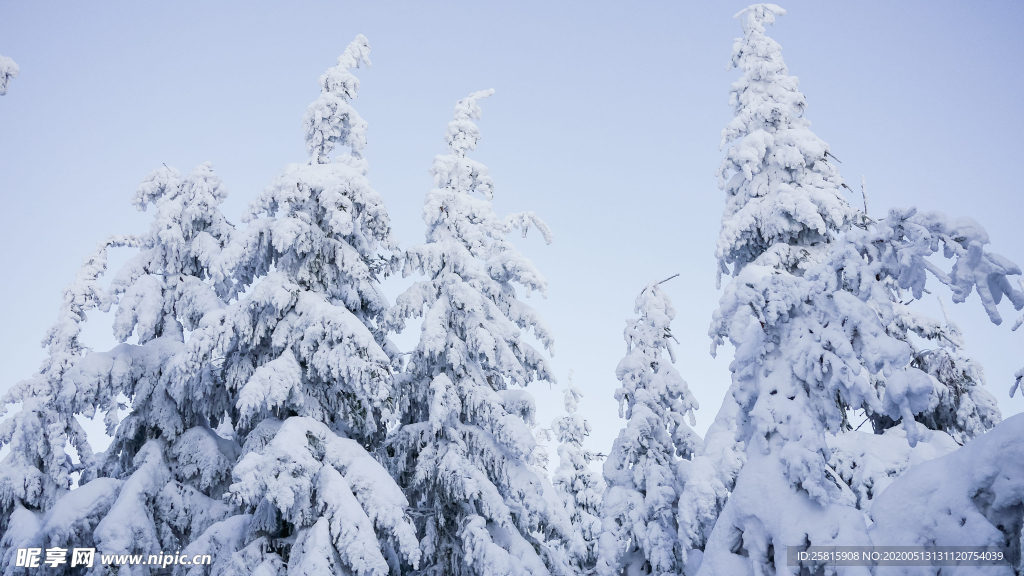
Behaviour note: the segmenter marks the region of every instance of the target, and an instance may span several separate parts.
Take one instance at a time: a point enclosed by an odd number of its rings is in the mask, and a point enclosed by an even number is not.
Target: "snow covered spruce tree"
[[[602,498],[604,487],[602,478],[590,468],[590,463],[599,460],[603,456],[583,447],[583,443],[591,431],[591,424],[577,412],[578,404],[584,393],[573,384],[571,370],[564,396],[565,416],[558,417],[552,423],[552,430],[558,442],[559,464],[554,474],[553,485],[562,497],[573,528],[572,539],[566,551],[568,560],[575,574],[586,574],[592,572],[597,563],[597,545],[601,530]]]
[[[692,430],[697,402],[673,365],[675,360],[670,325],[676,311],[658,283],[650,283],[637,298],[635,309],[640,318],[628,321],[624,334],[628,353],[617,366],[616,375],[622,384],[615,394],[620,406],[620,415],[628,420],[626,427],[621,430],[604,465],[604,475],[607,486],[603,499],[603,529],[600,537],[597,573],[602,575],[637,574],[667,575],[680,573],[685,563],[683,547],[679,544],[676,511],[679,494],[682,489],[685,465],[700,443],[700,439]]]
[[[543,356],[523,339],[522,330],[533,329],[536,338],[550,351],[553,345],[549,330],[537,313],[518,299],[514,283],[544,294],[547,283],[531,263],[505,238],[512,229],[536,225],[550,243],[550,232],[532,213],[519,213],[500,220],[491,209],[493,186],[487,167],[466,156],[479,142],[480,99],[493,94],[483,90],[459,101],[446,133],[448,154],[436,156],[431,171],[435,183],[425,200],[426,243],[406,251],[404,274],[417,271],[427,277],[400,294],[390,317],[390,327],[400,331],[408,318],[423,318],[421,337],[400,380],[401,426],[386,447],[391,469],[410,499],[421,535],[422,565],[419,573],[441,575],[539,575],[567,573],[569,569],[561,549],[573,537],[569,520],[551,485],[531,470],[536,440],[531,431],[536,406],[530,393],[517,388],[537,379],[555,381]]]
[[[794,78],[787,76],[778,45],[764,35],[764,26],[785,12],[776,6],[762,3],[739,12],[745,35],[734,47],[733,63],[744,71],[744,78],[732,86],[737,118],[725,129],[723,143],[734,141],[720,170],[720,181],[729,196],[718,248],[720,271],[733,273],[712,324],[713,349],[728,339],[736,346],[729,403],[736,402],[736,440],[745,447],[746,460],[706,543],[699,574],[758,574],[784,563],[786,546],[831,545],[865,545],[870,543],[858,496],[830,464],[829,438],[849,428],[848,415],[853,408],[901,422],[910,448],[933,435],[914,418],[935,408],[945,386],[917,366],[906,334],[893,329],[907,319],[897,297],[922,298],[929,275],[952,289],[954,302],[962,302],[975,287],[992,321],[1001,321],[996,306],[1005,294],[1018,309],[1024,305],[1024,294],[1012,288],[1005,277],[1021,271],[1003,257],[983,251],[988,239],[982,228],[969,218],[951,219],[939,213],[895,209],[877,223],[857,218],[838,192],[843,183],[828,161],[829,151],[800,116],[805,105]],[[956,260],[949,273],[925,259],[941,250],[943,257]],[[867,567],[840,567],[841,574],[868,574]]]
[[[416,567],[421,557],[414,529],[405,512],[407,501],[385,469],[366,452],[380,444],[393,411],[391,361],[378,323],[388,306],[376,282],[384,261],[378,250],[394,248],[386,209],[367,179],[367,164],[360,154],[365,145],[366,124],[350,104],[360,84],[350,69],[369,62],[367,40],[359,35],[320,80],[321,94],[304,115],[309,161],[302,165],[291,165],[251,205],[245,218],[250,223],[225,250],[221,263],[223,274],[249,290],[237,302],[205,318],[190,340],[184,365],[201,387],[206,380],[231,391],[233,401],[228,412],[242,456],[232,468],[226,499],[239,509],[235,514],[211,526],[188,546],[186,554],[212,554],[214,574],[278,574],[301,575],[349,573],[361,576],[384,576],[402,563]],[[342,153],[332,162],[329,155],[338,146]],[[193,567],[187,573],[200,574],[203,568]]]
[[[193,329],[206,312],[224,306],[215,285],[209,282],[208,263],[215,259],[230,236],[231,227],[216,208],[226,194],[207,163],[182,179],[177,171],[162,167],[141,184],[133,201],[140,210],[152,205],[157,209],[149,234],[136,238],[110,239],[85,264],[76,283],[66,293],[60,321],[51,334],[50,374],[61,363],[60,379],[50,378],[51,387],[35,386],[25,407],[48,398],[48,409],[56,409],[62,421],[53,423],[55,432],[63,425],[81,434],[74,416],[101,413],[114,440],[108,451],[93,456],[85,438],[72,437],[80,462],[67,464],[81,473],[78,486],[33,513],[20,512],[35,529],[23,532],[20,547],[64,548],[95,547],[100,554],[153,554],[181,549],[190,537],[210,524],[227,509],[219,500],[234,452],[229,442],[223,442],[208,428],[210,411],[224,410],[224,394],[211,393],[190,403],[197,391],[185,389],[171,368],[183,348],[183,329]],[[93,306],[104,310],[115,302],[114,336],[123,343],[134,335],[137,344],[124,343],[107,352],[85,351],[76,340],[84,311]],[[105,250],[110,246],[136,246],[140,250],[114,278],[108,291],[98,286],[97,278],[105,269]],[[131,402],[131,413],[120,423],[117,412]],[[148,572],[150,568],[121,566],[123,570]],[[15,569],[7,550],[7,571]],[[55,351],[61,351],[61,362],[52,362]],[[109,570],[96,564],[93,574]],[[36,445],[39,457],[46,452]],[[71,569],[67,563],[57,569]]]
[[[18,76],[20,71],[19,67],[13,59],[0,55],[0,96],[5,95],[7,91],[10,81]]]

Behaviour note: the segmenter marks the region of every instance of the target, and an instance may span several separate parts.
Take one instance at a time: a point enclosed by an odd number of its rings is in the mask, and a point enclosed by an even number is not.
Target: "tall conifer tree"
[[[736,403],[736,440],[744,446],[746,460],[738,475],[705,546],[700,574],[757,574],[785,562],[786,546],[870,543],[857,495],[832,466],[829,439],[849,428],[848,413],[855,409],[901,421],[911,448],[929,432],[915,421],[942,392],[937,380],[913,364],[914,352],[905,335],[893,329],[904,316],[898,296],[921,299],[929,274],[952,289],[954,301],[962,301],[976,287],[991,318],[998,323],[996,305],[1004,294],[1018,307],[1024,304],[1024,295],[1010,287],[1005,275],[1021,273],[1012,263],[983,249],[989,238],[973,220],[908,209],[891,211],[882,221],[864,223],[841,195],[842,181],[830,162],[834,157],[802,117],[805,101],[783,65],[779,45],[764,35],[766,25],[785,12],[776,5],[758,3],[738,13],[745,34],[734,46],[733,63],[745,73],[731,91],[737,115],[723,133],[723,143],[733,142],[718,176],[729,197],[717,252],[721,271],[733,273],[710,329],[716,346],[727,339],[737,346],[729,404]],[[941,249],[955,264],[948,273],[924,258]],[[841,573],[866,573],[866,567],[841,567]],[[691,543],[701,535],[688,527]]]
[[[425,201],[426,243],[409,249],[405,256],[405,274],[416,271],[426,276],[398,297],[391,325],[400,330],[408,318],[423,318],[422,333],[403,375],[400,390],[402,425],[387,446],[393,472],[408,494],[422,534],[423,573],[441,575],[545,575],[569,570],[559,547],[572,536],[570,523],[551,486],[531,470],[537,441],[532,432],[536,403],[522,387],[534,380],[554,380],[544,356],[524,340],[522,331],[530,330],[550,352],[554,342],[539,314],[518,299],[515,284],[545,294],[546,282],[533,265],[505,238],[512,229],[536,225],[550,243],[550,232],[532,213],[515,214],[501,220],[492,210],[493,183],[486,166],[466,156],[480,141],[478,100],[493,94],[482,90],[459,101],[445,135],[449,153],[435,157],[431,172],[435,182]]]

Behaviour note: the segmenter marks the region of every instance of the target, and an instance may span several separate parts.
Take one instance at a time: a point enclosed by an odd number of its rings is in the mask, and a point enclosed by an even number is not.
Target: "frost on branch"
[[[681,471],[700,444],[700,438],[689,428],[695,423],[693,413],[698,406],[686,383],[673,366],[674,356],[670,323],[676,314],[672,304],[657,283],[651,283],[637,296],[635,310],[640,317],[628,321],[624,333],[628,353],[619,363],[615,373],[622,385],[614,394],[620,405],[620,415],[629,421],[619,434],[604,465],[604,474],[607,487],[603,500],[603,529],[601,534],[597,573],[609,576],[644,569],[651,574],[677,574],[685,564],[684,551],[678,540],[678,526],[675,512],[683,485]]]
[[[561,550],[573,533],[567,513],[554,489],[533,471],[536,442],[532,432],[535,408],[531,395],[515,388],[537,379],[554,381],[544,356],[523,340],[521,330],[533,329],[535,337],[550,351],[553,345],[549,330],[537,313],[517,298],[515,284],[544,293],[547,283],[533,265],[506,238],[514,225],[524,230],[529,222],[547,230],[531,213],[500,220],[492,210],[493,183],[485,166],[466,156],[479,142],[480,99],[493,93],[483,90],[459,101],[445,135],[449,154],[436,156],[431,170],[435,187],[427,194],[423,214],[427,226],[426,243],[409,249],[404,256],[404,275],[417,272],[426,277],[401,294],[389,316],[390,328],[400,331],[408,318],[423,318],[421,337],[400,379],[399,396],[401,425],[386,447],[389,466],[410,499],[421,538],[422,573],[441,575],[545,575],[569,570]]]

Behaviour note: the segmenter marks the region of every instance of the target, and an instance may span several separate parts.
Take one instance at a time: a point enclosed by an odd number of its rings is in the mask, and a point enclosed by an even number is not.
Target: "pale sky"
[[[561,411],[560,389],[570,368],[586,394],[580,409],[596,426],[592,447],[606,452],[621,426],[613,397],[615,365],[625,352],[622,329],[644,284],[679,272],[682,276],[664,285],[679,312],[673,328],[681,343],[676,366],[700,401],[697,430],[704,433],[726,392],[731,346],[710,358],[707,330],[720,293],[715,288],[713,252],[725,199],[715,180],[721,130],[731,117],[727,91],[739,72],[726,70],[743,2],[292,2],[37,2],[0,0],[0,53],[17,61],[22,70],[0,102],[0,320],[0,391],[35,372],[45,352],[37,345],[56,316],[61,292],[97,241],[111,234],[143,232],[150,219],[128,203],[139,181],[163,162],[184,172],[209,159],[231,192],[223,211],[238,225],[242,208],[288,164],[305,160],[300,117],[318,92],[317,79],[359,32],[369,37],[373,68],[357,70],[363,86],[354,105],[369,123],[370,179],[383,196],[403,248],[423,240],[422,201],[431,184],[427,171],[435,154],[444,152],[443,134],[456,100],[477,89],[496,88],[496,96],[483,101],[482,143],[474,157],[488,165],[495,180],[497,212],[533,210],[550,224],[556,240],[548,247],[536,236],[513,240],[549,280],[548,298],[531,297],[555,333],[557,386],[534,386],[544,426]],[[788,12],[771,30],[810,104],[805,115],[841,162],[839,169],[854,190],[866,176],[872,216],[882,216],[889,206],[909,206],[973,217],[989,230],[994,251],[1024,264],[1020,134],[1024,133],[1024,87],[1018,64],[1024,59],[1024,2],[819,2],[783,3]],[[1024,365],[1024,335],[1009,331],[1018,315],[1005,305],[1003,326],[990,326],[976,297],[950,310],[965,332],[969,352],[982,363],[1004,416],[1024,411],[1024,397],[1008,398],[1014,371]],[[114,344],[97,316],[85,339],[98,350]],[[392,299],[412,278],[384,285]],[[406,333],[397,340],[408,349],[417,335]]]

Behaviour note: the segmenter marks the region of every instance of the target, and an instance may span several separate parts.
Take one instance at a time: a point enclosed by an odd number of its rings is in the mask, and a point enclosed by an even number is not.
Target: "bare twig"
[[[677,273],[657,283],[659,285],[664,283],[679,276],[680,274],[681,273]]]

